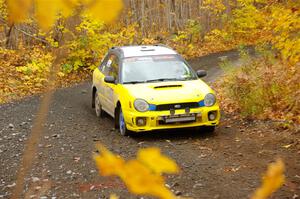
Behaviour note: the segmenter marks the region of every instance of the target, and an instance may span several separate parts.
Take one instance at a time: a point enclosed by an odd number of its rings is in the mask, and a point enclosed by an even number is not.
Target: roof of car
[[[168,47],[159,45],[143,45],[139,46],[127,46],[117,47],[122,51],[123,57],[130,57],[143,56],[160,55],[177,54],[177,52]]]

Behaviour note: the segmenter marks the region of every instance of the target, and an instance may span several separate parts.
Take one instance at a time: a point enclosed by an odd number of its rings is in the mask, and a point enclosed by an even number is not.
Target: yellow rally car
[[[215,126],[218,125],[220,118],[220,110],[213,90],[199,78],[206,76],[206,71],[200,70],[196,72],[192,69],[184,59],[173,50],[167,47],[158,45],[152,46],[136,46],[114,47],[110,49],[100,65],[93,73],[93,87],[92,104],[98,117],[103,116],[104,111],[113,117],[115,121],[115,127],[119,129],[121,134],[125,135],[131,132],[137,132],[166,129],[205,126],[207,131],[214,131]]]

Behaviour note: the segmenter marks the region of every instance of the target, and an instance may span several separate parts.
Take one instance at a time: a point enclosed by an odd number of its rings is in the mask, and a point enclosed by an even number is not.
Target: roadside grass
[[[300,120],[299,116],[300,112],[300,90],[300,75],[299,66],[295,65],[290,65],[277,58],[274,52],[266,50],[260,52],[258,57],[252,58],[246,53],[242,51],[241,54],[242,62],[239,67],[233,66],[231,62],[225,61],[220,65],[225,74],[221,79],[216,82],[216,87],[219,99],[223,110],[230,113],[240,113],[242,117],[253,119],[268,119],[278,121],[282,123],[284,127],[290,127],[295,124],[299,124]]]

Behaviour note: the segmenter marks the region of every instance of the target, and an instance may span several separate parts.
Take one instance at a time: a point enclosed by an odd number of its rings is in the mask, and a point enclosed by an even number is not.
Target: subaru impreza
[[[132,132],[140,132],[165,129],[200,127],[212,132],[219,123],[220,117],[220,110],[216,98],[215,93],[201,78],[206,76],[206,71],[202,70],[194,71],[186,61],[175,51],[168,47],[160,45],[153,45],[149,46],[134,46],[114,47],[109,50],[99,66],[93,73],[92,96],[92,106],[95,110],[97,117],[102,117],[105,112],[114,118],[115,127],[120,131],[121,135],[126,135]]]

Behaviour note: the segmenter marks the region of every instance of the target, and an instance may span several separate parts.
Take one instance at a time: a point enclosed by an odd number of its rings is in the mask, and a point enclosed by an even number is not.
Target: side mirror
[[[197,70],[197,72],[196,72],[198,77],[201,78],[206,76],[207,74],[208,73],[204,70]]]
[[[112,76],[105,76],[104,81],[104,82],[109,83],[113,83],[114,84],[115,82],[115,78]]]

